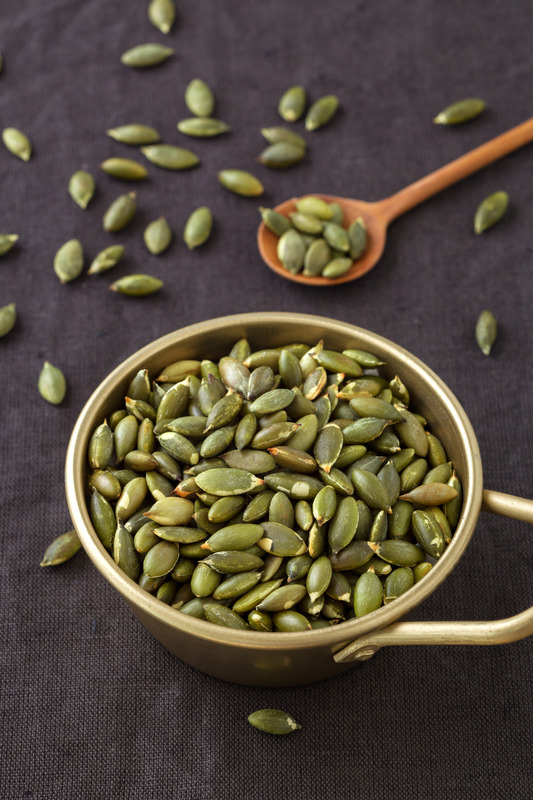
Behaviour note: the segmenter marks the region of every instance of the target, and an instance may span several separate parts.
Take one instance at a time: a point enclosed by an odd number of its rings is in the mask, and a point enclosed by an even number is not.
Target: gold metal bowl
[[[276,312],[263,312],[223,317],[188,326],[154,341],[127,359],[105,378],[86,403],[73,429],[66,457],[66,494],[72,520],[87,554],[104,578],[121,594],[140,621],[155,638],[181,660],[206,673],[225,680],[247,685],[274,686],[303,685],[343,673],[353,662],[366,660],[385,644],[494,644],[517,640],[533,633],[533,608],[508,619],[489,622],[398,622],[438,588],[463,554],[474,531],[481,509],[533,522],[533,501],[483,489],[482,467],[477,440],[463,408],[444,382],[417,358],[385,338],[350,324],[311,315]],[[330,349],[361,348],[375,353],[386,363],[379,371],[389,379],[398,373],[409,388],[415,410],[427,417],[433,433],[440,438],[463,484],[464,498],[461,518],[450,545],[433,569],[403,596],[365,617],[349,620],[329,628],[289,633],[267,633],[230,629],[191,617],[152,597],[124,574],[101,544],[91,522],[86,501],[87,447],[91,433],[98,424],[123,402],[126,387],[137,370],[145,368],[154,376],[166,365],[181,359],[221,358],[238,339],[246,337],[255,350],[300,341],[312,345],[322,338]]]

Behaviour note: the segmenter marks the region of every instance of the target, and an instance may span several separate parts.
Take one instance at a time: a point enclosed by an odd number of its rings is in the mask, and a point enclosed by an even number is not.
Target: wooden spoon
[[[375,266],[382,254],[385,246],[387,228],[393,220],[434,195],[533,140],[533,117],[525,122],[467,153],[389,197],[377,202],[366,202],[354,199],[323,195],[316,195],[328,202],[337,202],[342,208],[345,228],[358,217],[362,217],[368,229],[368,246],[363,256],[355,262],[348,272],[342,276],[334,279],[291,273],[282,266],[277,256],[278,238],[261,222],[258,232],[258,245],[261,256],[269,267],[284,278],[304,284],[319,286],[334,285],[354,280],[362,276]],[[277,206],[275,210],[286,215],[295,209],[296,197]]]

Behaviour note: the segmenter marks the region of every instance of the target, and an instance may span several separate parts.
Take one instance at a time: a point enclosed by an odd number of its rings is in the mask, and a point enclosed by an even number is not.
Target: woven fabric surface
[[[16,302],[17,326],[0,341],[2,375],[0,621],[0,795],[7,800],[268,800],[478,798],[528,800],[532,795],[532,639],[494,647],[389,647],[339,677],[308,686],[281,689],[248,687],[222,682],[183,664],[151,637],[81,551],[64,566],[43,569],[38,565],[49,541],[71,527],[64,491],[64,458],[71,430],[88,396],[112,369],[145,344],[180,327],[227,314],[266,311],[314,313],[362,326],[401,344],[441,376],[461,402],[478,436],[486,487],[533,498],[531,459],[533,236],[531,224],[533,145],[526,146],[416,208],[391,227],[382,261],[362,280],[321,290],[282,280],[262,263],[257,250],[258,204],[271,207],[289,197],[318,192],[377,201],[530,117],[533,104],[531,73],[531,16],[525,4],[475,0],[285,1],[243,2],[236,0],[179,0],[176,26],[166,37],[149,24],[146,1],[0,0],[0,124],[25,131],[34,145],[31,161],[25,164],[0,146],[0,233],[18,233],[20,242],[0,262],[0,306]],[[532,534],[529,524],[482,513],[470,546],[446,582],[412,614],[418,620],[500,619],[531,605]],[[309,154],[296,168],[273,171],[255,162],[265,143],[259,129],[282,123],[276,105],[285,88],[303,84],[311,102],[326,94],[338,95],[341,108],[328,126],[306,134],[302,120],[291,127],[306,136]],[[165,141],[193,149],[202,158],[199,167],[176,174],[148,164],[149,180],[134,185],[105,176],[98,165],[110,156],[142,157],[106,136],[107,129],[132,121],[155,126]],[[205,79],[216,95],[216,115],[233,130],[213,140],[191,139],[177,132],[176,123],[190,114],[184,103],[184,89],[192,78]],[[124,243],[127,255],[111,272],[60,284],[53,270],[54,253],[72,237],[81,240],[87,265],[108,244]],[[248,725],[247,715],[261,707],[285,708],[303,727],[288,737],[267,736]],[[450,102],[472,96],[485,98],[487,109],[476,121],[452,128],[432,124],[433,117]],[[480,200],[499,189],[510,193],[509,211],[499,225],[479,237],[471,222]],[[150,40],[176,48],[166,64],[146,70],[129,69],[119,62],[122,52]],[[259,200],[232,195],[217,182],[218,169],[243,168],[262,178],[266,192]],[[105,233],[100,220],[117,195],[136,190],[138,209],[134,222],[119,234]],[[198,250],[188,251],[181,234],[189,214],[201,204],[210,206],[215,220],[212,238]],[[133,299],[108,291],[113,279],[141,271],[160,277],[165,287],[152,297]],[[37,378],[45,359],[62,368],[68,380],[67,398],[56,408],[37,393]],[[170,249],[158,257],[147,252],[141,236],[148,222],[165,215],[176,235]],[[70,175],[82,167],[95,175],[98,190],[86,211],[77,207],[66,192]],[[473,337],[477,316],[486,307],[498,317],[499,334],[491,356],[483,356]]]

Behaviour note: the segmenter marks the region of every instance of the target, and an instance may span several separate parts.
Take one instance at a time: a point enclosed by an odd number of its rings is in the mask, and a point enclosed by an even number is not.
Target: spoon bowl
[[[384,250],[388,225],[399,216],[450,186],[533,140],[533,122],[532,118],[480,146],[404,188],[392,196],[376,202],[366,202],[355,199],[316,194],[328,203],[337,202],[343,211],[343,226],[346,227],[358,217],[362,217],[368,230],[368,246],[362,257],[354,262],[351,267],[344,275],[332,279],[321,276],[307,276],[300,273],[294,274],[282,266],[277,254],[278,238],[261,221],[257,237],[259,252],[266,264],[275,272],[286,279],[313,286],[331,286],[351,281],[361,277],[371,270],[380,259]],[[278,205],[274,210],[286,216],[295,209],[297,199],[293,198]]]

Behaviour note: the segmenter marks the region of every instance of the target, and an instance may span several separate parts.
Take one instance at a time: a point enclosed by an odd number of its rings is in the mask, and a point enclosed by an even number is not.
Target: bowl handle
[[[380,647],[393,645],[493,645],[513,642],[527,637],[533,634],[533,607],[505,619],[487,621],[399,622],[361,637],[346,646],[334,655],[334,660],[338,663],[369,660]],[[482,510],[516,519],[533,523],[533,501],[491,490],[483,490]]]

